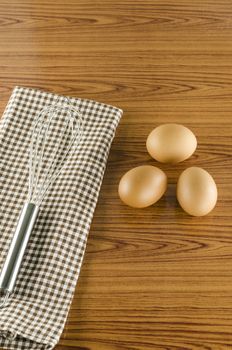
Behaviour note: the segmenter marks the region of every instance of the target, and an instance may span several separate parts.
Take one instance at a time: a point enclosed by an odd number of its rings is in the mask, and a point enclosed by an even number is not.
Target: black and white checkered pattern
[[[40,208],[40,214],[27,248],[14,293],[8,306],[0,311],[0,347],[4,349],[26,349],[31,350],[52,349],[58,341],[64,326],[79,274],[86,245],[87,238],[98,196],[111,144],[118,124],[122,114],[122,110],[108,105],[89,100],[69,98],[70,103],[82,113],[83,127],[82,138],[76,152],[72,153],[68,158],[58,178],[48,192]],[[66,97],[25,87],[15,87],[0,123],[0,267],[3,263],[22,207],[27,197],[28,185],[28,154],[31,132],[34,119],[42,109],[56,102],[63,103]]]

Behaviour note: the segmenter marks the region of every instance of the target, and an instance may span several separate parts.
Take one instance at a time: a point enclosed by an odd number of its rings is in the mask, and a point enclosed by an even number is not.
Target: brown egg
[[[182,125],[178,124],[163,124],[154,129],[149,135],[147,139],[146,145],[148,152],[151,156],[153,158],[160,162],[165,163],[170,163],[174,164],[182,161],[188,158],[193,154],[196,149],[197,145],[197,141],[195,136],[190,129]]]
[[[166,190],[167,186],[167,177],[165,173],[160,169],[156,167],[147,165],[135,167],[124,174],[120,181],[118,191],[120,197],[123,202],[129,206],[137,208],[142,208],[147,207],[153,204],[159,200],[162,196]]]
[[[180,205],[184,211],[193,216],[202,216],[206,215],[215,207],[217,200],[217,188],[213,178],[207,171],[201,168],[197,167],[190,167],[183,171],[178,180],[177,187],[177,198]]]

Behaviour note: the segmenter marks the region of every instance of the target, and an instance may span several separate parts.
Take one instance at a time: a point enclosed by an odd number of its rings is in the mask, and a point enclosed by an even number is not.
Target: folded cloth
[[[73,107],[77,108],[82,115],[82,137],[76,151],[71,153],[54,184],[48,191],[40,207],[40,213],[28,244],[16,284],[15,291],[6,307],[0,310],[0,348],[7,349],[53,349],[59,340],[66,320],[76,285],[82,262],[89,230],[97,200],[111,144],[118,124],[122,114],[122,110],[112,106],[90,100],[70,97],[69,102]],[[28,187],[28,169],[29,147],[33,122],[42,109],[56,103],[61,104],[67,102],[67,97],[54,94],[35,89],[23,87],[15,87],[11,96],[0,123],[0,268],[4,262],[17,222],[22,207],[27,197]]]

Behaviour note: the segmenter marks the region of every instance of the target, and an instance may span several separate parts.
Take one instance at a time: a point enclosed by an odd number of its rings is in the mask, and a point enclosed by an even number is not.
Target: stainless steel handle
[[[11,242],[10,247],[1,272],[0,277],[0,289],[7,295],[13,292],[19,271],[23,258],[28,242],[39,212],[39,207],[33,203],[26,203],[23,208],[19,218],[15,233]],[[1,304],[0,307],[4,305]]]

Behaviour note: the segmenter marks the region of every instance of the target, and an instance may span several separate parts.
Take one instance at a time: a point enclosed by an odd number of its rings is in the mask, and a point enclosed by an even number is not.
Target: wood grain
[[[232,178],[232,4],[231,0],[140,0],[133,2],[128,0],[112,1],[66,0],[0,0],[0,108],[2,113],[14,85],[20,85],[36,87],[59,93],[93,99],[116,105],[124,109],[124,115],[113,144],[98,204],[90,233],[85,259],[68,320],[57,350],[221,350],[232,349],[232,234],[231,230]],[[153,164],[159,166],[167,172],[169,179],[168,191],[158,204],[145,210],[135,210],[123,205],[117,197],[117,183],[125,171],[140,164]],[[197,136],[199,144],[197,151],[190,159],[174,167],[161,165],[150,159],[145,148],[146,137],[152,128],[164,122],[178,122],[190,127]],[[216,209],[207,217],[195,218],[186,215],[179,207],[175,198],[175,183],[181,171],[191,165],[202,166],[213,175],[218,185],[219,199]]]

